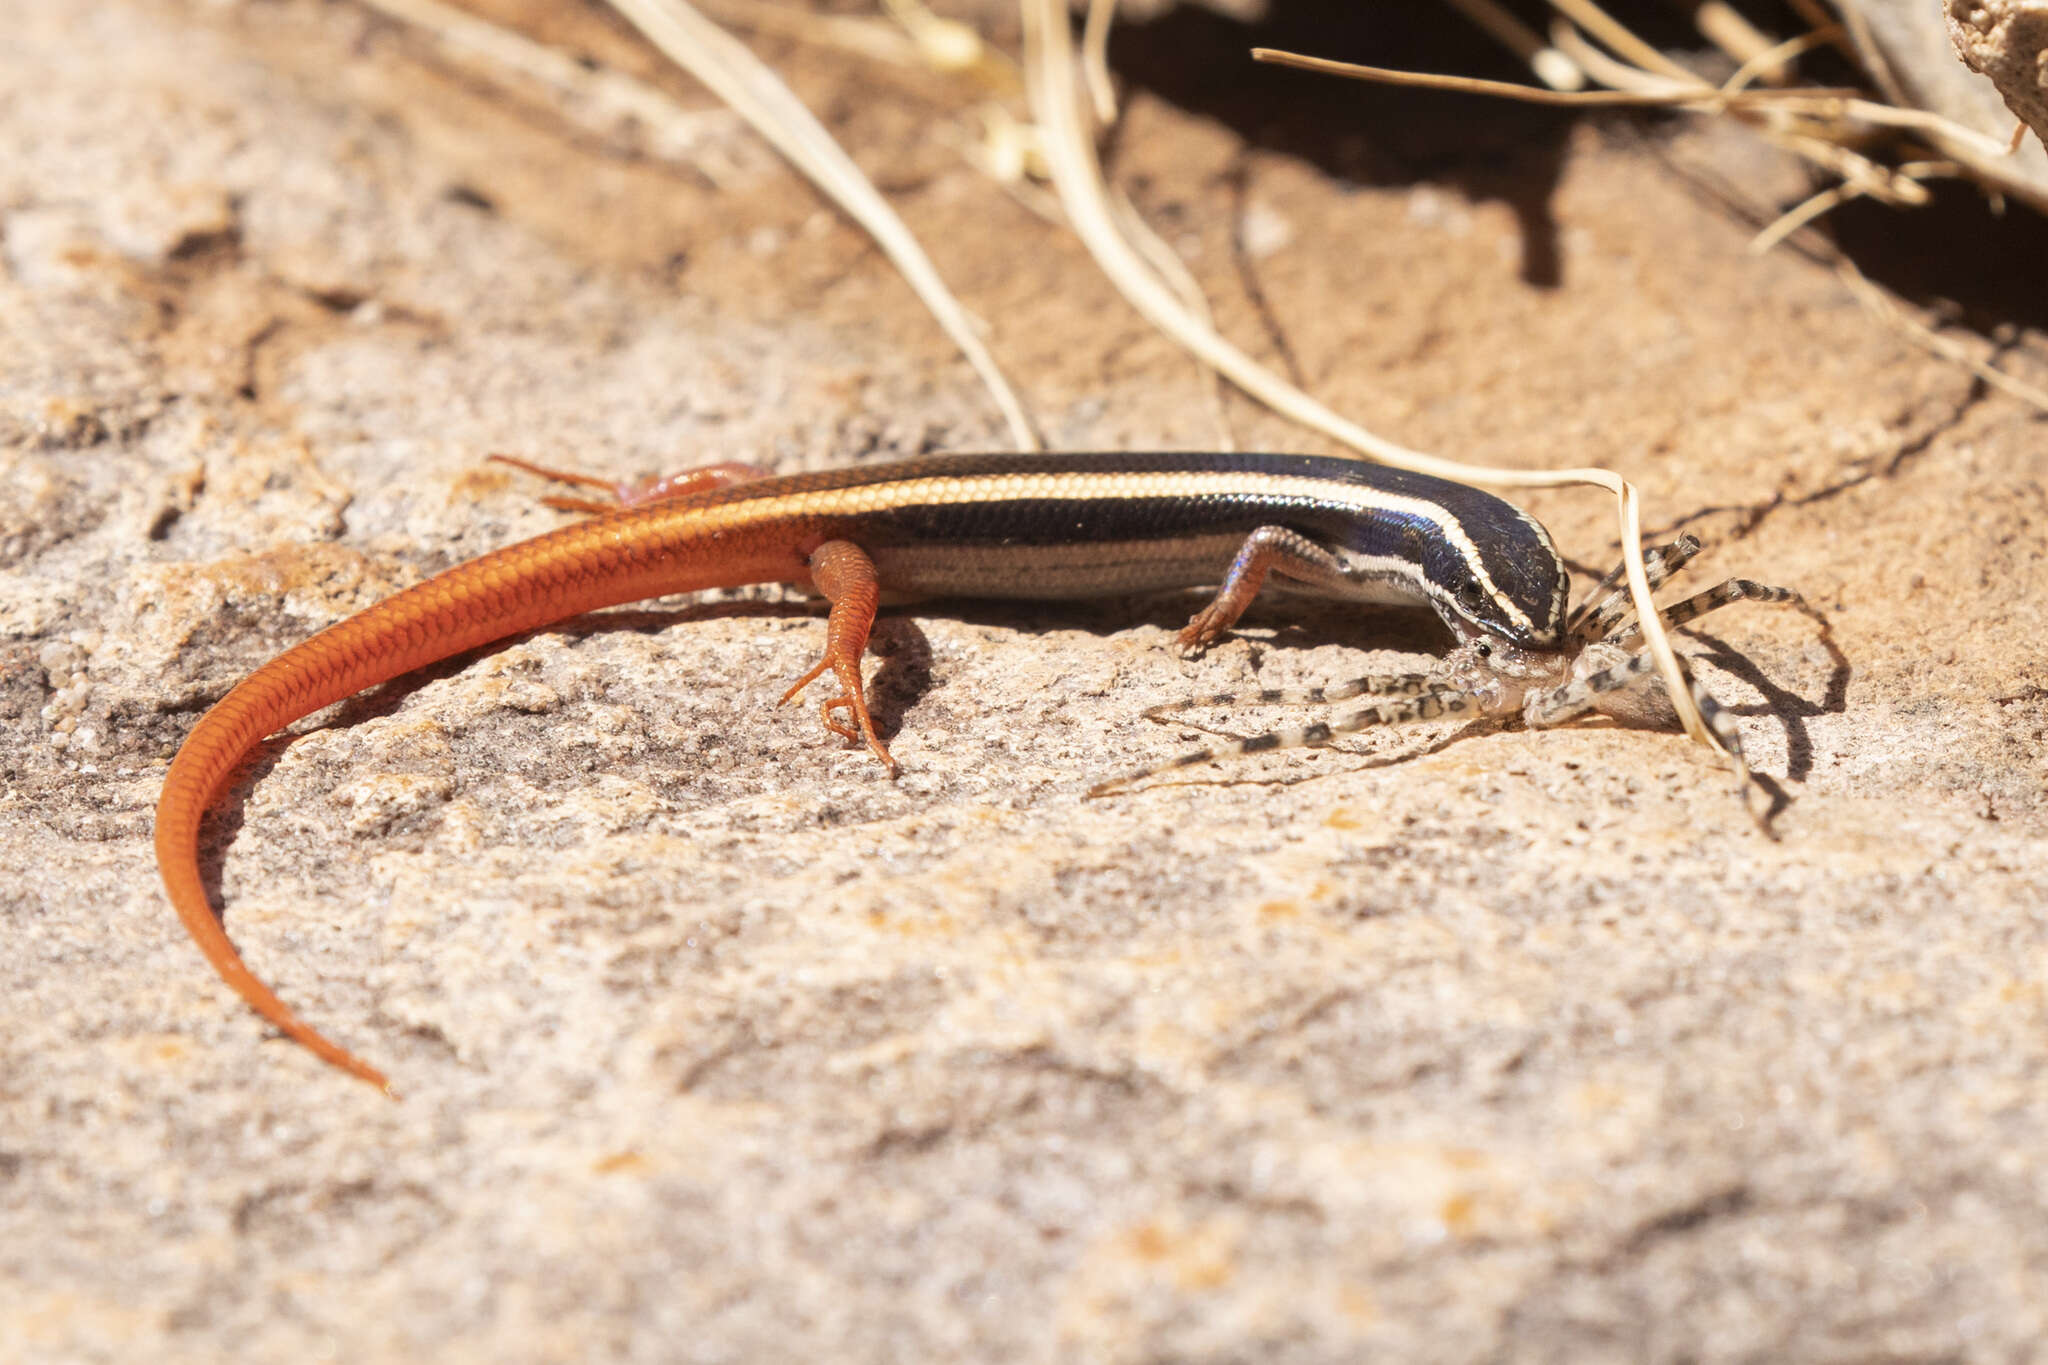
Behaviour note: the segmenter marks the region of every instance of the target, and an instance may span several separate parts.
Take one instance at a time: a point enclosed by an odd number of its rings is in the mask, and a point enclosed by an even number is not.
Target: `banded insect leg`
[[[1415,696],[1377,703],[1328,721],[1274,731],[1183,755],[1173,760],[1103,781],[1090,789],[1088,796],[1106,795],[1153,776],[1210,762],[1220,762],[1241,755],[1324,745],[1340,735],[1359,732],[1369,728],[1479,714],[1482,709],[1479,699],[1467,692],[1438,684]]]
[[[1802,606],[1805,600],[1795,590],[1757,583],[1751,580],[1731,578],[1703,592],[1663,609],[1659,614],[1667,626],[1678,627],[1727,605],[1740,601],[1752,601],[1764,604]],[[1624,644],[1640,634],[1640,624],[1632,616],[1615,625],[1603,639],[1603,643]]]
[[[1214,693],[1148,707],[1141,714],[1147,719],[1158,720],[1193,709],[1240,705],[1317,705],[1332,704],[1362,696],[1398,698],[1418,695],[1432,687],[1434,676],[1426,672],[1380,675],[1368,675],[1335,684],[1297,689],[1265,689],[1254,692],[1230,692]]]
[[[1602,638],[1634,615],[1632,594],[1626,586],[1621,586],[1626,571],[1624,565],[1618,565],[1591,590],[1583,603],[1571,616],[1568,626],[1569,636],[1583,643]],[[1646,577],[1653,592],[1698,554],[1702,546],[1696,537],[1685,535],[1667,545],[1651,548],[1644,553]]]

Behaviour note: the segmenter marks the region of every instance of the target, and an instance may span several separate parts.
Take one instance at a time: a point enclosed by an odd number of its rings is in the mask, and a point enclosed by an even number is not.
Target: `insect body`
[[[1369,695],[1381,699],[1333,720],[1269,733],[1200,751],[1098,784],[1091,794],[1104,795],[1156,774],[1250,753],[1324,744],[1340,735],[1379,726],[1473,715],[1546,729],[1594,711],[1636,725],[1670,726],[1678,720],[1648,654],[1630,649],[1642,631],[1618,566],[1567,621],[1553,647],[1533,647],[1484,632],[1460,631],[1466,638],[1431,672],[1366,677],[1326,688],[1214,694],[1147,709],[1152,719],[1193,708],[1245,704],[1282,705],[1329,704]],[[1675,627],[1737,600],[1789,605],[1802,601],[1796,592],[1743,579],[1731,579],[1661,611],[1664,624]],[[1718,740],[1747,775],[1739,733],[1724,708],[1685,670],[1693,699]],[[1701,550],[1699,540],[1688,536],[1645,554],[1645,565],[1652,588],[1660,586]]]
[[[1374,694],[1382,699],[1343,718],[1189,757],[1179,764],[1290,744],[1313,744],[1370,725],[1469,713],[1554,724],[1590,709],[1656,712],[1660,696],[1646,660],[1627,651],[1634,623],[1620,591],[1568,612],[1569,578],[1545,529],[1510,503],[1460,484],[1350,460],[1260,453],[940,457],[825,473],[768,477],[746,466],[719,466],[655,484],[612,487],[613,500],[550,498],[591,518],[454,567],[290,648],[239,682],[195,725],[170,768],[157,809],[156,848],[164,885],[187,930],[219,974],[262,1016],[327,1061],[382,1087],[384,1075],[304,1023],[247,967],[227,937],[199,877],[197,849],[201,817],[238,764],[264,736],[353,693],[453,655],[606,606],[680,592],[774,581],[814,588],[831,602],[823,658],[784,695],[787,702],[828,671],[839,686],[819,707],[822,723],[897,770],[870,717],[860,667],[881,592],[1017,599],[1085,598],[1218,583],[1221,587],[1178,637],[1185,648],[1200,649],[1225,633],[1270,579],[1321,597],[1430,607],[1460,640],[1437,670],[1306,694],[1311,701]],[[1665,612],[1673,624],[1740,597],[1792,600],[1791,593],[1734,580]],[[1651,558],[1659,581],[1698,548],[1684,539]],[[1694,690],[1724,743],[1735,749],[1734,727],[1695,684]],[[526,466],[555,478],[604,486],[599,480]]]

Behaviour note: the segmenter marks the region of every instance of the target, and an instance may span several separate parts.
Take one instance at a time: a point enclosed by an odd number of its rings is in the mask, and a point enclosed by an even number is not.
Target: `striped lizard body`
[[[781,477],[727,464],[652,483],[620,485],[507,460],[554,478],[608,489],[609,499],[549,498],[590,518],[449,569],[319,633],[257,669],[223,696],[191,731],[168,772],[156,815],[157,860],[172,904],[209,963],[259,1014],[326,1061],[382,1087],[384,1074],[306,1024],[248,968],[226,935],[198,871],[199,824],[234,770],[262,738],[351,694],[450,656],[606,606],[669,594],[763,582],[813,587],[831,602],[822,660],[784,694],[786,702],[828,671],[838,688],[819,708],[823,724],[897,770],[870,717],[860,666],[881,594],[1037,599],[1094,597],[1217,584],[1216,594],[1179,635],[1183,648],[1200,649],[1223,635],[1270,580],[1323,598],[1430,608],[1459,641],[1431,673],[1363,680],[1297,699],[1332,701],[1369,694],[1380,699],[1346,716],[1184,757],[1166,768],[1330,738],[1369,726],[1468,713],[1549,726],[1591,710],[1654,714],[1660,692],[1644,659],[1625,648],[1635,627],[1623,592],[1569,611],[1569,576],[1543,526],[1509,502],[1456,483],[1350,460],[1296,455],[1187,453],[959,456]],[[1734,580],[1666,613],[1675,622],[1741,597],[1793,601],[1791,593]],[[1695,682],[1692,689],[1730,752],[1741,752],[1732,723]],[[1687,538],[1651,557],[1659,581],[1699,547]],[[1098,794],[1127,785],[1157,768],[1099,785]]]

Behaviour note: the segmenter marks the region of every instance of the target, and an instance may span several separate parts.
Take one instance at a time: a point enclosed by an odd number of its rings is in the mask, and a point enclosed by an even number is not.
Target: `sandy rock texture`
[[[1323,17],[1284,7],[1267,30],[1180,8],[1123,32],[1132,109],[1111,150],[1116,175],[1212,293],[1221,326],[1347,412],[1407,443],[1492,464],[1609,464],[1641,482],[1654,524],[1711,541],[1698,586],[1733,573],[1800,587],[1817,614],[1731,608],[1685,639],[1785,800],[1767,841],[1683,736],[1590,726],[1535,735],[1435,729],[1188,773],[1106,802],[1082,799],[1095,779],[1281,715],[1139,716],[1174,697],[1422,666],[1443,640],[1408,616],[1265,612],[1199,662],[1167,648],[1188,601],[895,613],[878,632],[875,695],[905,775],[895,783],[774,700],[820,648],[818,613],[773,591],[651,603],[542,631],[349,702],[257,752],[208,837],[227,926],[253,964],[312,1020],[395,1075],[395,1104],[274,1037],[202,965],[157,890],[149,828],[164,767],[201,709],[274,652],[442,566],[559,524],[531,481],[481,461],[501,449],[623,476],[739,457],[791,470],[1003,443],[986,399],[869,244],[714,109],[677,160],[605,137],[344,3],[7,3],[0,57],[0,1020],[0,1358],[10,1361],[1493,1360],[2023,1359],[2048,1333],[2048,422],[1904,342],[1795,251],[1749,257],[1743,195],[1770,211],[1807,193],[1802,176],[1731,129],[1591,124],[1244,68],[1251,43],[1309,46]],[[1068,239],[972,171],[948,139],[968,99],[942,78],[764,45],[920,231],[1061,447],[1208,447],[1218,439],[1203,380],[1113,297]],[[2042,223],[1955,194],[1914,222],[1851,206],[1837,228],[1866,270],[2038,385],[2048,381]],[[1492,60],[1426,7],[1368,7],[1319,51],[1435,70]],[[489,14],[707,104],[595,12],[501,0]],[[1565,492],[1528,500],[1583,568],[1615,557],[1605,505]],[[1231,399],[1245,445],[1313,449],[1301,435]]]
[[[2048,143],[2048,4],[2037,0],[1948,0],[1944,13],[1958,54],[1970,68],[1989,77],[2014,115],[2029,125],[2039,139]]]
[[[2048,145],[2037,137],[2014,140],[2017,119],[2027,120],[2040,95],[2035,86],[2041,15],[2048,13],[2037,0],[1950,0],[1945,4],[1916,0],[1846,0],[1840,5],[1858,61],[1891,103],[1931,113],[1962,130],[1960,135],[1939,124],[1924,131],[1930,146],[1973,167],[1973,174],[2040,213],[2048,213]]]

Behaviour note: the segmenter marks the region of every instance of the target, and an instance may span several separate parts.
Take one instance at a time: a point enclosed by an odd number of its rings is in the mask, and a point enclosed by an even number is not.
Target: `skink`
[[[1320,597],[1431,607],[1462,640],[1464,675],[1451,682],[1407,687],[1416,716],[1459,710],[1452,696],[1494,713],[1521,703],[1532,680],[1556,682],[1571,657],[1568,575],[1545,529],[1515,506],[1467,486],[1351,460],[1294,455],[1189,453],[958,456],[772,478],[728,465],[450,569],[332,626],[268,662],[233,687],[193,728],[169,769],[158,806],[154,842],[170,901],[209,963],[260,1015],[326,1061],[383,1088],[384,1074],[311,1028],[249,970],[230,941],[200,879],[197,848],[202,816],[251,749],[269,734],[338,700],[436,661],[599,608],[670,594],[764,582],[813,587],[830,601],[824,657],[787,695],[829,671],[839,688],[820,708],[824,724],[896,769],[869,716],[859,668],[881,593],[1016,599],[1082,598],[1221,584],[1180,636],[1196,648],[1224,634],[1270,577]]]

